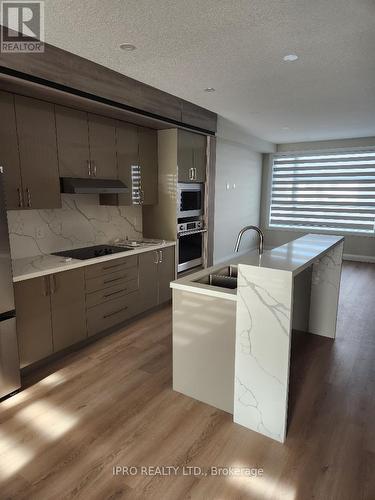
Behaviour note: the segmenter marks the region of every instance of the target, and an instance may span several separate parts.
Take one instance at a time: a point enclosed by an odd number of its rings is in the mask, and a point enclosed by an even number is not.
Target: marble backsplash
[[[87,246],[112,242],[118,238],[138,239],[142,237],[142,210],[140,206],[118,207],[99,206],[98,195],[71,195],[63,194],[62,199],[62,208],[50,210],[8,211],[8,220],[10,236],[10,241],[12,258],[16,259]]]

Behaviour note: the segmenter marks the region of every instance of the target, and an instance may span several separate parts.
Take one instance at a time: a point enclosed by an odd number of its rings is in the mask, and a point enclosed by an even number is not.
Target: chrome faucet
[[[244,233],[249,230],[254,230],[258,233],[259,237],[259,243],[258,248],[259,254],[260,256],[263,252],[264,240],[264,235],[260,228],[256,226],[247,226],[241,229],[238,235],[235,247],[235,252],[238,252],[241,240]]]

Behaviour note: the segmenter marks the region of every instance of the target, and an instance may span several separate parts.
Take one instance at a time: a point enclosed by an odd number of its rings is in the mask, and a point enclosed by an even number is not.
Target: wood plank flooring
[[[136,322],[124,329],[29,375],[24,381],[27,388],[14,397],[0,403],[0,499],[149,499],[190,499],[351,500],[373,500],[375,494],[375,264],[345,263],[342,279],[337,341],[306,334],[294,333],[293,340],[289,429],[286,444],[282,445],[234,424],[230,415],[171,391],[171,308],[167,307]],[[179,475],[173,476],[113,475],[113,466],[196,466],[206,470],[211,466],[263,468],[264,474],[259,477]]]

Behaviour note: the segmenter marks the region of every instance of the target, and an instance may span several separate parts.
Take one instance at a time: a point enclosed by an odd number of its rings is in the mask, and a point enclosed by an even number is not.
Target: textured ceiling
[[[46,0],[46,41],[214,111],[263,139],[278,143],[375,135],[375,0],[100,0]],[[137,51],[126,52],[119,49],[119,44],[126,42],[136,45]],[[283,56],[290,53],[299,54],[298,62],[284,63]],[[217,92],[207,93],[202,90],[207,87],[215,87]]]

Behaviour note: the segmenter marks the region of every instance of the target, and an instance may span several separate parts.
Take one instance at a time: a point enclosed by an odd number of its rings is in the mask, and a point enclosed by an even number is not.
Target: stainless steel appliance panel
[[[199,266],[203,264],[203,245],[205,229],[198,231],[194,231],[178,234],[178,272],[180,272]]]
[[[194,184],[188,183],[178,183],[177,217],[180,218],[193,217],[197,217],[204,214],[204,184],[198,183]]]

